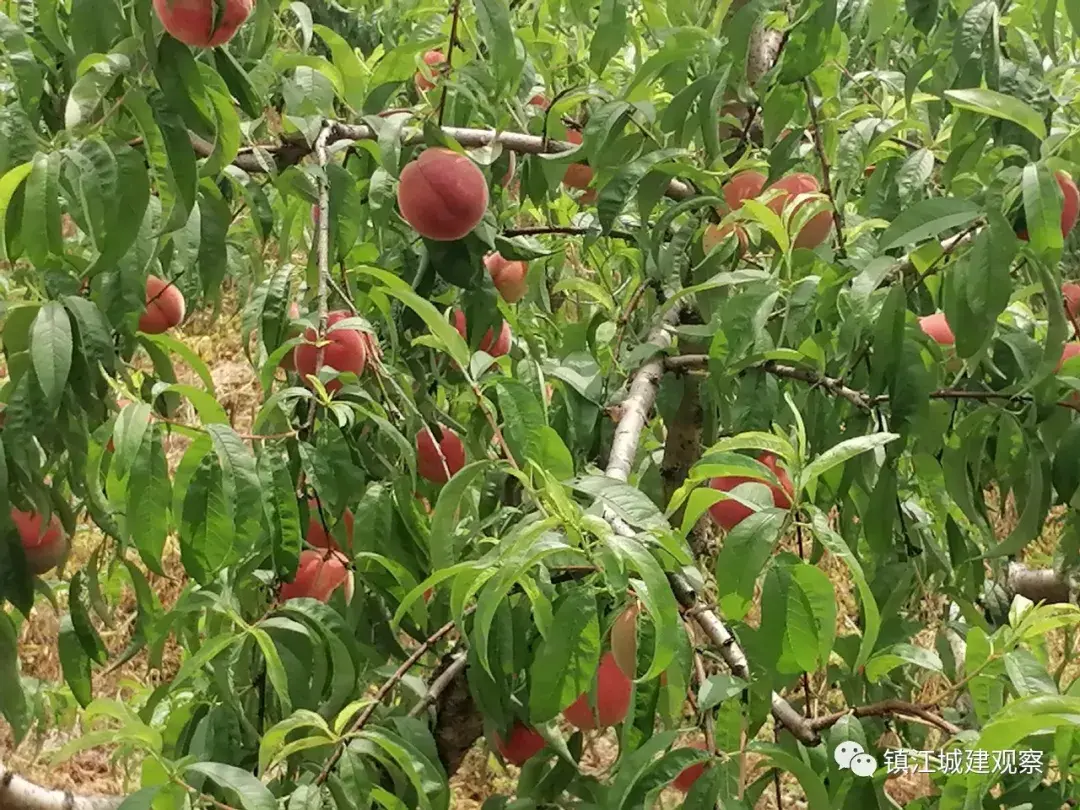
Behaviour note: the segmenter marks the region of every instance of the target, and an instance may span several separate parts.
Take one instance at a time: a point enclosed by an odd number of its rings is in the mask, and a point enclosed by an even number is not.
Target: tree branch
[[[803,78],[803,84],[812,124],[812,135],[819,162],[821,166],[823,189],[829,200],[832,208],[838,249],[841,256],[845,255],[846,248],[843,231],[845,225],[842,211],[836,200],[832,188],[829,165],[821,131],[820,119],[809,78]]]
[[[831,727],[848,715],[858,718],[888,716],[894,715],[901,716],[906,715],[920,720],[939,729],[952,736],[960,733],[961,729],[932,711],[933,705],[919,705],[896,699],[889,699],[877,703],[848,709],[811,720],[809,725],[817,732]]]
[[[126,797],[122,796],[77,796],[68,791],[51,790],[40,787],[18,776],[0,763],[0,810],[115,810]]]
[[[467,148],[476,148],[498,143],[505,149],[522,154],[559,154],[578,148],[575,144],[514,132],[444,126],[442,132]],[[250,173],[268,173],[289,165],[294,165],[313,152],[314,148],[300,138],[289,138],[276,145],[262,145],[242,148],[232,164]],[[371,127],[364,124],[354,125],[334,123],[326,145],[342,141],[377,140],[379,134]],[[687,183],[673,178],[664,193],[669,197],[680,200],[694,196],[694,189]],[[406,128],[402,133],[402,143],[406,146],[425,144],[423,130],[416,128]],[[196,153],[206,158],[213,153],[213,145],[193,135],[191,141]]]

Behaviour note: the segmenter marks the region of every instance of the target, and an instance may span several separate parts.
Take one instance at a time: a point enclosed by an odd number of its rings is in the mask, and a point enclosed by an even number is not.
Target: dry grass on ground
[[[124,780],[129,772],[134,784],[138,771],[114,760],[111,750],[100,748],[82,752],[56,767],[51,762],[52,755],[69,740],[81,735],[62,682],[56,647],[59,618],[47,602],[40,600],[19,634],[22,675],[39,681],[62,709],[44,732],[36,732],[15,751],[6,725],[0,724],[0,761],[41,785],[84,793],[121,793],[133,787]],[[182,336],[210,368],[218,397],[239,432],[249,431],[261,397],[258,383],[238,341],[239,315],[213,317],[200,312],[185,325]],[[475,747],[451,782],[456,810],[473,810],[494,794],[512,795],[517,769],[502,767],[483,745]],[[145,651],[117,669],[94,669],[94,696],[124,699],[135,685],[153,684],[171,677],[181,659],[180,649],[168,647],[160,670],[150,670]],[[836,587],[839,635],[855,632],[858,610],[851,579],[843,562],[826,553],[821,565]],[[95,619],[112,654],[123,649],[130,635],[135,604],[124,579],[115,584],[121,594],[115,604],[113,629]],[[183,586],[183,572],[175,545],[166,553],[166,578],[148,574],[150,584],[165,605],[173,603]],[[601,775],[617,757],[617,744],[612,731],[590,739],[583,761],[585,771]],[[902,805],[928,793],[933,789],[925,774],[890,778],[886,790]],[[1043,537],[1029,549],[1029,559],[1045,565],[1057,538],[1056,521],[1052,518]],[[939,599],[926,601],[927,628],[914,642],[931,647],[944,603]],[[74,537],[74,562],[85,562],[101,538],[87,526]],[[819,677],[810,686],[817,707],[842,708],[843,700]],[[993,501],[996,533],[1003,538],[1017,519],[1010,497],[1003,506]],[[806,807],[802,792],[792,777],[783,779],[784,810]],[[171,466],[177,465],[189,441],[175,434],[168,439],[167,449]],[[1067,656],[1062,635],[1048,640],[1054,666]],[[777,810],[774,790],[765,791],[755,810]],[[680,794],[669,789],[662,798],[662,805],[668,809],[680,805]],[[177,370],[182,382],[198,383],[195,373],[179,364]],[[755,626],[761,618],[756,605],[746,619]],[[180,413],[180,421],[195,423],[194,413]],[[62,608],[66,599],[66,589],[56,589]],[[762,738],[772,736],[771,725],[765,726]],[[228,301],[223,312],[236,312]],[[787,550],[798,550],[793,537]]]

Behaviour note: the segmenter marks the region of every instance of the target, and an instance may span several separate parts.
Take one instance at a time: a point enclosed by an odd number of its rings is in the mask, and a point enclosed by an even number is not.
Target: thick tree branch
[[[951,736],[959,734],[961,729],[934,712],[931,705],[918,705],[901,700],[889,699],[874,704],[852,708],[829,715],[816,718],[810,721],[811,726],[816,732],[830,728],[849,714],[857,718],[889,716],[906,716],[920,720],[943,731]]]
[[[115,810],[126,797],[122,796],[76,796],[67,791],[49,790],[38,786],[18,776],[0,763],[0,810]]]

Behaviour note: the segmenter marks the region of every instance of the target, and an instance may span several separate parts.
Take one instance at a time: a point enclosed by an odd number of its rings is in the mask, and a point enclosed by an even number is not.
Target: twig
[[[454,0],[451,11],[452,18],[446,62],[446,69],[443,73],[443,80],[437,115],[438,126],[442,126],[444,122],[445,111],[449,88],[445,80],[452,70],[453,53],[457,40],[457,29],[460,13],[460,0]]]
[[[325,353],[325,344],[324,340],[328,321],[328,284],[330,279],[329,256],[329,182],[326,171],[329,162],[328,141],[334,130],[333,124],[326,122],[316,139],[315,151],[320,169],[318,180],[319,201],[318,205],[319,215],[316,255],[318,273],[317,294],[318,334],[319,338],[316,344],[316,351],[314,372],[317,376],[322,367]],[[313,402],[309,409],[305,429],[309,431],[313,427],[317,409]]]
[[[811,720],[809,725],[817,732],[831,727],[848,715],[860,718],[893,715],[907,715],[921,720],[953,736],[960,733],[961,729],[932,711],[934,704],[916,704],[896,699],[890,699],[869,705],[851,708]]]
[[[466,669],[468,659],[466,653],[458,653],[452,663],[431,683],[422,699],[409,711],[408,716],[417,717],[436,702],[438,698],[455,678]]]
[[[418,647],[378,689],[371,703],[367,705],[350,727],[348,732],[350,736],[363,728],[373,715],[380,703],[417,662],[439,641],[455,628],[455,623],[451,621],[441,627]],[[331,771],[343,754],[344,746],[339,743],[334,752],[327,761],[315,781],[315,785],[323,785]]]
[[[508,229],[503,231],[502,235],[506,237],[544,235],[588,236],[593,235],[604,237],[621,239],[627,241],[636,241],[638,237],[628,231],[612,230],[604,234],[598,228],[592,228],[561,226],[537,226]]]
[[[822,182],[824,191],[828,198],[832,207],[838,248],[838,253],[843,257],[846,253],[846,246],[843,234],[845,224],[843,214],[833,193],[830,177],[830,169],[823,141],[818,110],[815,104],[813,91],[808,77],[803,79],[803,83],[812,124],[812,135],[822,172]]]
[[[710,754],[715,755],[718,753],[715,740],[714,721],[713,712],[707,711],[704,717],[704,731],[706,747]],[[695,652],[694,657],[695,674],[700,688],[703,688],[708,680],[701,655]]]

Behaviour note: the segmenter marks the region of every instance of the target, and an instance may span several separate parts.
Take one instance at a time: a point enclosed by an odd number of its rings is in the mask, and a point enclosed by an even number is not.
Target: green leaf
[[[77,702],[84,708],[92,701],[91,662],[78,638],[70,616],[64,616],[61,621],[58,639],[58,650],[63,676]]]
[[[947,197],[922,200],[901,212],[879,239],[879,249],[883,251],[911,244],[940,234],[950,229],[966,225],[977,219],[981,211],[980,206],[968,199]]]
[[[629,28],[628,21],[628,0],[601,0],[595,32],[590,43],[589,54],[589,65],[592,71],[599,76],[626,42]],[[484,0],[488,2],[499,2],[499,0]]]
[[[5,229],[3,225],[6,221],[9,207],[16,192],[32,171],[34,162],[29,161],[9,170],[0,177],[0,260],[5,261],[9,259],[5,237]]]
[[[258,527],[262,510],[259,478],[254,457],[250,449],[228,424],[211,424],[206,426],[219,462],[222,474],[222,491],[235,528],[235,538],[244,544],[237,551],[243,555],[252,548],[259,536]]]
[[[458,512],[462,499],[472,486],[475,480],[492,468],[492,463],[486,459],[468,464],[457,473],[441,488],[431,521],[431,546],[432,564],[436,570],[445,568],[457,562],[459,550],[455,542],[455,532],[458,521]]]
[[[999,317],[1008,306],[1012,291],[1011,266],[1018,247],[1017,239],[1002,215],[991,215],[989,226],[979,233],[970,249],[961,260],[955,263],[946,276],[946,287],[943,295],[944,311],[956,337],[956,349],[959,356],[965,358],[973,357],[993,335]]]
[[[121,53],[113,53],[98,57],[76,81],[68,97],[65,109],[65,127],[69,130],[88,122],[118,78],[130,69],[131,63],[128,57]]]
[[[546,723],[577,699],[580,694],[590,691],[600,658],[600,631],[595,597],[589,588],[581,588],[570,592],[560,603],[555,610],[554,625],[559,631],[542,641],[530,668],[529,718],[533,724]]]
[[[773,743],[753,742],[748,746],[748,750],[764,755],[766,761],[781,772],[793,774],[798,780],[806,796],[808,810],[832,810],[833,806],[828,791],[818,774],[801,759]]]
[[[604,233],[609,233],[614,225],[616,219],[645,176],[657,166],[674,160],[686,154],[684,149],[660,149],[637,158],[619,170],[613,178],[602,187],[597,204],[599,220]]]
[[[172,497],[167,460],[158,431],[151,429],[144,434],[141,444],[132,462],[127,491],[127,515],[125,524],[142,560],[151,571],[160,575],[165,575],[161,563],[165,543],[169,530],[169,516]]]
[[[5,61],[14,77],[20,105],[30,119],[36,122],[40,117],[40,108],[44,87],[42,65],[32,49],[33,40],[25,36],[23,30],[4,14],[0,12],[0,51],[6,55]],[[7,5],[8,12],[18,11],[19,7]]]
[[[1026,129],[1041,141],[1046,139],[1047,135],[1043,119],[1035,109],[1019,99],[996,91],[983,88],[944,90],[944,98],[955,106],[981,114],[1013,122]]]
[[[216,394],[213,377],[207,365],[197,353],[181,341],[171,335],[163,333],[164,334],[146,335],[147,340],[161,347],[164,351],[178,355],[197,375],[208,393],[216,397]]]
[[[648,530],[667,530],[668,522],[654,502],[638,489],[624,482],[605,476],[582,476],[567,483],[575,490],[592,496],[616,513],[619,517],[633,527]]]
[[[101,665],[105,664],[108,658],[108,652],[98,632],[91,621],[89,607],[89,598],[85,570],[79,570],[72,577],[69,589],[69,613],[77,637],[83,649],[90,660]]]
[[[1061,191],[1054,176],[1044,164],[1029,164],[1024,167],[1022,178],[1022,191],[1024,215],[1031,248],[1044,261],[1054,263],[1060,255],[1064,242],[1061,226],[1062,212]]]
[[[277,810],[277,800],[266,786],[248,771],[221,763],[211,762],[198,762],[187,766],[187,773],[193,772],[206,776],[221,787],[231,792],[236,796],[244,810]]]
[[[18,640],[14,624],[6,612],[0,610],[0,710],[11,726],[15,743],[19,744],[30,728],[31,718],[19,674],[19,657]]]
[[[389,294],[400,300],[419,315],[434,335],[446,345],[448,352],[461,368],[467,368],[471,354],[468,345],[454,327],[431,303],[417,295],[406,282],[390,273],[373,267],[362,266],[355,269],[356,272],[373,277],[382,283]]]
[[[886,674],[901,665],[910,664],[931,671],[939,673],[943,671],[943,665],[938,655],[934,651],[902,643],[893,646],[873,656],[866,664],[865,674],[871,683],[877,683]]]
[[[709,677],[698,689],[698,703],[699,711],[707,711],[719,705],[726,700],[739,694],[748,687],[747,682],[739,678],[726,673],[720,673]]]
[[[63,256],[63,242],[61,236],[61,217],[59,179],[61,160],[60,153],[39,153],[34,157],[32,170],[26,184],[21,235],[28,257],[38,267],[45,263],[49,255]]]
[[[135,401],[124,406],[116,420],[113,431],[114,461],[117,474],[123,476],[132,465],[138,452],[143,445],[144,436],[149,428],[152,410],[149,404]]]
[[[39,310],[32,326],[30,351],[35,377],[51,408],[57,408],[67,383],[72,364],[73,346],[72,328],[67,311],[58,301],[48,301]]]
[[[257,464],[260,482],[264,520],[270,531],[275,572],[290,581],[295,574],[302,545],[302,537],[299,510],[295,493],[295,482],[291,480],[288,468],[288,459],[282,451],[276,448],[266,447],[260,449]]]
[[[809,5],[812,10],[804,14],[803,18],[792,27],[787,44],[784,49],[779,80],[786,85],[801,81],[815,71],[823,62],[826,56],[836,22],[837,10],[837,0],[814,0]]]
[[[846,440],[832,447],[811,461],[799,476],[797,490],[811,488],[817,480],[828,471],[863,453],[880,448],[901,437],[897,434],[891,433],[877,433]]]
[[[487,44],[488,51],[487,55],[494,75],[496,89],[517,87],[520,80],[525,55],[524,50],[515,33],[511,16],[510,8],[504,0],[475,0],[476,21],[479,34]]]
[[[514,457],[521,463],[528,461],[535,463],[561,481],[573,476],[573,460],[561,437],[547,425],[542,405],[529,388],[515,380],[500,380],[497,385],[500,409],[503,420],[503,431]]]
[[[253,119],[258,118],[262,113],[266,102],[254,85],[240,64],[227,48],[214,48],[213,53],[215,65],[218,72],[246,115]]]

